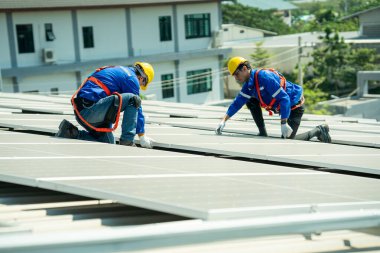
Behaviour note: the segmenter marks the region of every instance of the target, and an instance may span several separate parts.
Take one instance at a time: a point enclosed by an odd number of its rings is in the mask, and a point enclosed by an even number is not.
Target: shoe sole
[[[65,124],[71,124],[70,122],[65,119],[60,123],[58,132],[55,134],[55,137],[66,138],[68,137],[63,136],[59,136],[62,134],[62,130]]]
[[[326,126],[319,126],[319,128],[321,132],[321,134],[323,137],[321,138],[323,142],[327,143],[331,143],[331,136],[329,134],[329,128],[326,124]]]

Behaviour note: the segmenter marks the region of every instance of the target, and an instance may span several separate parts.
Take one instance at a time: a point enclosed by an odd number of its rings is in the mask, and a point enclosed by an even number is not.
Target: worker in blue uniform
[[[145,91],[154,77],[154,69],[149,63],[143,62],[136,62],[133,67],[115,66],[107,66],[98,69],[89,76],[73,96],[72,101],[77,122],[87,130],[80,130],[67,120],[63,120],[56,135],[58,137],[96,141],[108,143],[116,143],[111,128],[113,124],[117,126],[118,120],[121,112],[123,112],[122,128],[119,145],[134,146],[134,136],[138,134],[141,146],[147,148],[153,148],[153,141],[145,135],[145,123],[144,116],[141,105],[140,92],[140,88]]]
[[[320,125],[308,132],[296,135],[298,129],[304,112],[304,100],[302,87],[298,85],[286,80],[280,73],[273,69],[252,69],[248,61],[242,57],[232,57],[228,63],[228,69],[231,75],[235,77],[236,81],[243,85],[240,92],[229,107],[225,115],[215,131],[220,135],[225,127],[226,121],[230,118],[246,104],[251,113],[259,131],[259,136],[268,136],[263,117],[261,108],[265,108],[270,114],[275,113],[279,113],[281,118],[281,134],[282,138],[287,138],[301,140],[309,140],[316,136],[321,141],[327,143],[331,143],[331,138],[329,134],[329,128],[327,124]]]

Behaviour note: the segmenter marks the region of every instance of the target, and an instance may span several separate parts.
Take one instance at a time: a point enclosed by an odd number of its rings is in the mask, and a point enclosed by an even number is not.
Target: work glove
[[[150,138],[144,135],[143,135],[139,137],[140,139],[140,143],[141,147],[145,148],[149,148],[149,149],[153,148],[153,140]]]
[[[281,128],[282,138],[289,138],[293,131],[290,126],[286,123],[282,124],[281,123]]]
[[[215,132],[217,135],[221,135],[226,123],[223,119],[219,124],[217,128],[216,127]]]

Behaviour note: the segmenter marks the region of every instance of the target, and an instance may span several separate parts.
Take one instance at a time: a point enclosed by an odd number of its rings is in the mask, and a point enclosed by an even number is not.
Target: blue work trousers
[[[132,97],[137,95],[130,93],[121,93],[122,101],[122,106],[121,110],[123,113],[123,119],[121,127],[122,129],[121,139],[126,140],[133,141],[134,137],[136,133],[137,113],[138,108],[134,105]],[[103,122],[110,107],[114,105],[115,96],[108,96],[101,99],[89,107],[85,108],[80,111],[81,116],[89,123],[95,127],[105,127]],[[77,118],[78,123],[88,130],[80,130],[79,132],[78,139],[84,140],[95,141],[114,144],[115,140],[114,136],[112,132],[98,132],[94,133],[87,127]],[[112,126],[105,126],[110,127]]]

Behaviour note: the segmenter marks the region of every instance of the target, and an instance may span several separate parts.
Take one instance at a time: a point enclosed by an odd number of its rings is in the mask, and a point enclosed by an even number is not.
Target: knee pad
[[[141,100],[139,96],[135,95],[131,98],[130,99],[128,105],[132,105],[133,106],[137,109],[141,107]]]

